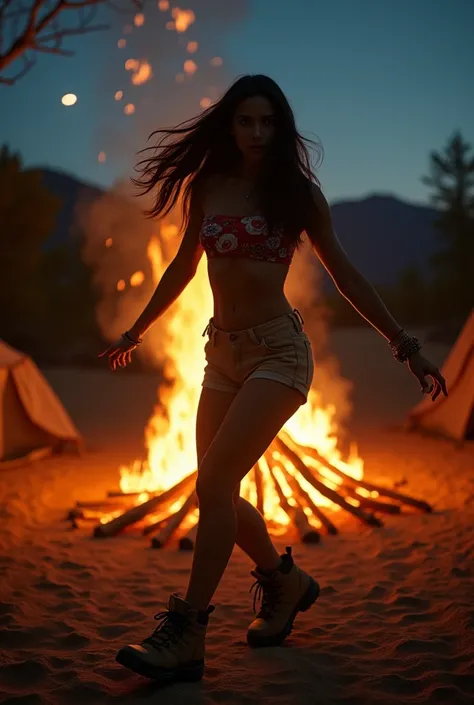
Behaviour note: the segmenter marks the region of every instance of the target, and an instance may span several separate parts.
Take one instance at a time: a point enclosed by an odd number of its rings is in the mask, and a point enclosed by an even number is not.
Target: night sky
[[[124,26],[129,20],[102,10],[101,18],[113,22],[110,30],[68,40],[67,47],[77,51],[73,59],[42,54],[33,70],[13,87],[0,87],[0,141],[21,152],[26,164],[47,166],[69,172],[84,180],[106,186],[132,175],[136,151],[144,146],[150,130],[190,117],[200,111],[200,99],[205,96],[217,97],[234,78],[244,73],[267,73],[279,83],[292,104],[300,130],[308,137],[318,136],[326,153],[318,175],[330,201],[363,197],[371,193],[390,193],[411,202],[428,203],[429,191],[419,179],[428,172],[430,150],[441,150],[455,129],[460,129],[467,142],[474,143],[474,41],[474,2],[470,0],[266,0],[185,0],[171,4],[195,11],[196,21],[182,34],[165,29],[165,23],[171,19],[169,12],[160,12],[154,0],[145,7],[145,23],[125,35]],[[147,59],[155,77],[142,85],[131,85],[132,73],[123,67],[127,58]],[[175,79],[186,59],[194,59],[199,69],[181,85]],[[63,93],[76,93],[79,101],[69,109],[60,104]],[[199,51],[190,55],[186,46],[189,41],[199,41]],[[123,111],[127,102],[135,104],[135,114],[126,116]],[[223,59],[222,67],[211,66],[210,60],[217,56]],[[124,90],[124,100],[114,100],[115,91]],[[127,47],[118,49],[117,40],[127,38]],[[106,152],[105,163],[98,163],[98,152]]]

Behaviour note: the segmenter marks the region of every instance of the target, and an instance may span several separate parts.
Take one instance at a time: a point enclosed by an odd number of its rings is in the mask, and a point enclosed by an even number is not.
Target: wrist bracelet
[[[403,328],[390,343],[390,346],[395,359],[402,364],[407,361],[409,357],[420,350],[421,346],[417,338],[409,336]]]
[[[142,338],[140,337],[136,340],[135,340],[130,336],[128,332],[124,332],[122,335],[122,339],[123,338],[128,342],[132,343],[133,345],[138,346],[142,343]]]

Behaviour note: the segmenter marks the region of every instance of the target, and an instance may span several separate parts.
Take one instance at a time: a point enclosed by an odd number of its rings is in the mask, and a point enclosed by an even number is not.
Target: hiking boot
[[[156,614],[154,618],[160,622],[152,634],[142,641],[140,645],[129,645],[120,649],[116,656],[116,661],[122,665],[143,676],[165,683],[177,680],[184,681],[197,681],[202,678],[204,669],[205,638],[209,615],[215,609],[211,604],[205,611],[197,611],[176,594],[171,594],[167,610]]]
[[[265,572],[258,567],[250,573],[256,578],[256,582],[250,587],[250,592],[256,587],[253,606],[254,612],[257,599],[261,598],[261,607],[255,619],[248,628],[247,637],[248,644],[253,647],[274,646],[281,644],[290,633],[297,613],[307,611],[316,600],[320,591],[318,583],[306,573],[295,565],[291,553],[291,547],[286,547],[286,553],[281,556],[281,565],[272,573]]]

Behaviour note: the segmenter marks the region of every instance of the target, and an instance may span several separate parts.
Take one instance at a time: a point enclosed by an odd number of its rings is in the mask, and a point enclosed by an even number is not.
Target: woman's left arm
[[[364,277],[350,260],[338,239],[334,230],[329,206],[324,195],[316,184],[312,184],[314,211],[305,229],[315,251],[319,259],[333,280],[339,292],[344,296],[363,318],[367,320],[390,344],[403,330],[388,310],[372,284]],[[419,379],[423,392],[433,392],[433,401],[441,391],[447,396],[446,384],[438,369],[416,351],[407,361],[411,372]],[[430,375],[434,381],[432,389],[424,376]]]

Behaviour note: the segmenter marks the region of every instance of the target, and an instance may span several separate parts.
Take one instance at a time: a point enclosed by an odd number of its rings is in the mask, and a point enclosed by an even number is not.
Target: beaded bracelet
[[[390,344],[394,357],[398,362],[403,363],[407,361],[409,357],[420,350],[421,346],[417,338],[409,336],[403,328],[390,343]]]

